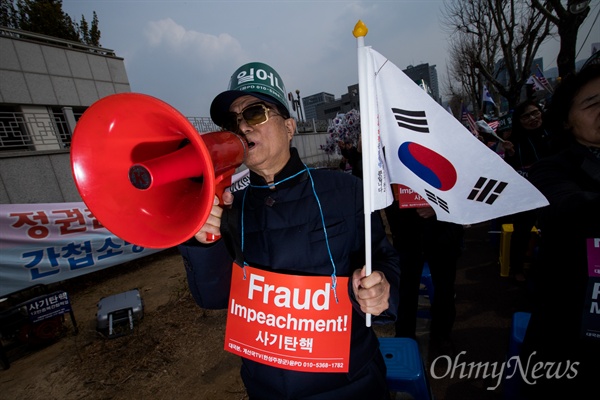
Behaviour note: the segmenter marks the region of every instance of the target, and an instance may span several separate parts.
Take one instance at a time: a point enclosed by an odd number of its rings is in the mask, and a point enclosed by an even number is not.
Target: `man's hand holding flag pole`
[[[540,192],[501,158],[476,138],[456,119],[391,62],[368,46],[363,45],[368,30],[362,21],[358,21],[353,32],[357,40],[363,169],[366,263],[366,274],[371,274],[371,213],[384,208],[392,203],[391,183],[406,185],[423,197],[435,211],[438,220],[462,224],[473,224],[516,213],[545,206],[549,203]],[[367,314],[367,326],[371,326],[370,315]]]
[[[374,80],[368,78],[374,76],[373,64],[363,53],[367,49],[364,45],[364,37],[369,29],[360,21],[356,24],[353,34],[357,38],[358,52],[359,92],[361,123],[362,159],[363,165],[369,167],[363,173],[363,189],[365,224],[365,247],[366,275],[370,275],[372,271],[371,234],[371,215],[373,211],[384,208],[393,202],[393,197],[390,186],[387,181],[384,160],[381,151],[381,143],[379,139],[377,103],[372,100],[376,97]],[[367,327],[371,325],[371,315],[367,313],[366,318]]]

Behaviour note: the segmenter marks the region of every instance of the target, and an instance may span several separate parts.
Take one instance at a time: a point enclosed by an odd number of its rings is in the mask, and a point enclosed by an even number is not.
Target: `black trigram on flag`
[[[490,179],[482,177],[480,177],[471,192],[468,197],[469,200],[474,200],[480,202],[484,202],[491,205],[499,196],[509,183],[506,182],[498,181],[494,179]]]
[[[425,111],[411,111],[394,108],[391,108],[399,127],[422,133],[429,133],[428,125],[426,117]]]
[[[438,197],[433,193],[425,189],[425,192],[430,203],[433,203],[437,205],[445,211],[449,213],[449,207],[446,201]]]

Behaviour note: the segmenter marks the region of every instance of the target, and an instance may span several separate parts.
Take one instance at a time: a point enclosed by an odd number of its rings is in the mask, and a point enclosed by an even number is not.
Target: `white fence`
[[[315,133],[296,133],[292,141],[292,145],[298,149],[300,157],[301,157],[305,164],[314,167],[321,167],[330,166],[335,163],[336,165],[342,157],[338,154],[328,155],[320,148],[321,145],[325,145],[328,134],[325,132],[317,132]]]

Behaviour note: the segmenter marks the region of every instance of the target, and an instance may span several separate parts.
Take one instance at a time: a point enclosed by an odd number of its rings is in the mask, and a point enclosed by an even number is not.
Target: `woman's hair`
[[[541,108],[540,105],[536,102],[530,99],[529,99],[520,103],[516,106],[515,107],[513,113],[513,117],[520,118],[522,114],[524,114],[528,106],[533,106],[540,110],[541,112]]]
[[[512,116],[512,136],[513,140],[518,140],[526,136],[525,129],[522,124],[520,117],[525,113],[527,108],[531,106],[536,107],[542,113],[542,109],[538,103],[530,99],[528,99],[516,105],[513,111]],[[545,122],[544,115],[542,121]]]
[[[600,76],[600,64],[590,64],[583,68],[576,74],[571,74],[563,78],[555,90],[548,108],[547,118],[548,126],[552,128],[554,136],[563,143],[567,142],[572,136],[570,130],[567,128],[569,115],[575,97],[582,87]]]

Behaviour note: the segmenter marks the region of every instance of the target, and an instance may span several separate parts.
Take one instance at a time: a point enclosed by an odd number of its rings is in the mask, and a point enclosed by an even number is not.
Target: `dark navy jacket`
[[[228,231],[232,234],[234,245],[226,246],[226,240],[220,240],[212,245],[202,245],[192,240],[179,246],[186,267],[191,294],[202,308],[227,308],[233,247],[239,249],[241,241],[240,219],[243,213],[244,244],[243,257],[249,266],[285,274],[329,276],[334,272],[326,244],[319,204],[313,192],[313,181],[323,215],[332,257],[335,263],[337,276],[351,277],[354,270],[361,268],[365,264],[364,245],[364,221],[362,181],[351,175],[329,170],[312,170],[301,172],[306,168],[292,147],[292,157],[282,172],[275,177],[275,182],[282,182],[273,190],[255,186],[267,186],[263,178],[254,173],[250,174],[251,187],[235,193],[232,211],[222,220],[222,231],[226,237]],[[373,316],[373,325],[395,321],[398,303],[399,263],[397,254],[386,237],[380,214],[376,212],[372,216],[372,271],[382,271],[391,285],[390,308],[378,317]],[[372,329],[365,326],[365,317],[353,300],[352,331],[349,380],[379,353],[377,337]],[[250,360],[243,359],[244,369],[265,368]],[[276,376],[287,375],[290,371],[270,367]],[[351,287],[345,288],[338,287],[337,291],[348,290],[353,299]],[[300,171],[299,175],[284,181]]]
[[[600,157],[585,146],[573,141],[564,151],[540,161],[533,166],[530,175],[531,181],[549,201],[549,205],[537,210],[541,235],[538,258],[534,270],[534,306],[521,351],[521,362],[526,362],[531,354],[531,363],[554,362],[556,372],[569,363],[576,363],[577,376],[567,379],[543,379],[545,369],[538,373],[539,378],[535,385],[522,385],[529,398],[569,398],[575,391],[583,393],[592,390],[597,392],[600,373],[600,338],[583,335],[582,328],[586,319],[598,321],[598,314],[592,312],[593,287],[588,268],[592,261],[588,259],[586,239],[600,238]]]

